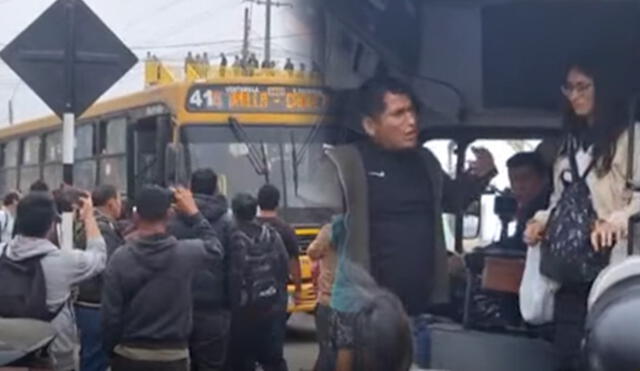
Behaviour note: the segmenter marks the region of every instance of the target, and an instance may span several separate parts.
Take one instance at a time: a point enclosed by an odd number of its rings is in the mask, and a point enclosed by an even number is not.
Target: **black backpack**
[[[277,237],[276,232],[271,230],[268,226],[263,225],[261,232],[257,237],[249,237],[245,232],[238,230],[234,232],[234,237],[242,240],[246,247],[243,258],[244,262],[244,268],[242,272],[242,278],[243,284],[241,298],[241,306],[263,313],[271,311],[276,305],[282,290],[278,281],[277,269],[279,262],[279,254],[277,246]]]
[[[599,273],[609,264],[610,251],[596,252],[593,248],[591,242],[592,228],[597,219],[597,214],[594,209],[589,188],[585,179],[596,164],[592,160],[584,173],[580,176],[575,157],[575,143],[568,143],[571,178],[571,182],[566,183],[560,199],[551,213],[547,226],[546,236],[541,245],[541,259],[540,270],[542,274],[562,284],[576,284],[589,283],[595,280]]]
[[[0,257],[0,317],[9,318],[26,318],[37,319],[45,321],[51,321],[62,310],[63,304],[57,311],[51,312],[47,309],[46,299],[47,293],[45,279],[41,265],[41,260],[46,254],[37,255],[21,261],[14,261],[5,256],[8,248],[6,245]]]

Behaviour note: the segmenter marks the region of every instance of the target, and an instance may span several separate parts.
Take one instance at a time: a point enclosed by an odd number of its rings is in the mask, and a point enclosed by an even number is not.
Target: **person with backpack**
[[[624,86],[625,76],[621,75],[618,80],[614,74],[624,71],[597,55],[587,55],[569,64],[562,89],[567,105],[564,117],[566,132],[564,144],[554,165],[554,189],[548,209],[538,212],[528,224],[524,236],[526,242],[532,248],[541,248],[540,272],[558,283],[559,288],[555,295],[554,313],[555,327],[555,344],[561,360],[560,370],[582,370],[586,368],[580,349],[584,333],[588,294],[595,279],[608,264],[617,262],[626,255],[626,249],[629,217],[640,210],[640,193],[631,191],[626,185],[628,164],[628,112]]]
[[[198,169],[192,174],[190,186],[199,210],[217,232],[222,247],[225,253],[225,259],[219,261],[196,274],[192,283],[193,297],[193,328],[189,343],[189,347],[191,359],[191,370],[196,371],[212,371],[221,370],[224,365],[227,350],[230,324],[230,305],[227,294],[229,285],[228,244],[231,222],[228,212],[228,203],[226,197],[218,193],[217,184],[217,174],[211,169]],[[197,231],[189,225],[188,218],[183,215],[174,215],[169,224],[169,232],[178,239],[198,238]]]
[[[101,314],[102,274],[80,284],[78,290],[78,296],[75,302],[76,318],[80,334],[81,345],[80,352],[81,371],[106,371],[109,365],[107,356],[104,352],[102,342],[101,324],[100,320]],[[115,250],[126,243],[116,223],[122,213],[122,200],[117,188],[111,185],[100,185],[94,189],[91,196],[95,209],[95,217],[102,235],[106,242],[107,258],[111,256]],[[75,242],[75,248],[86,249],[86,232],[84,228],[77,228]]]
[[[260,364],[264,371],[287,371],[287,365],[283,355],[284,339],[284,332],[276,329],[284,325],[280,319],[286,311],[287,303],[288,255],[279,234],[269,225],[257,223],[256,217],[258,204],[256,199],[249,194],[241,193],[234,197],[232,204],[235,225],[232,231],[229,248],[231,256],[231,280],[235,287],[232,287],[232,320],[230,350],[227,370],[238,371],[254,371],[256,363]]]
[[[16,212],[17,206],[20,200],[20,194],[14,191],[6,194],[3,200],[3,206],[0,212],[0,243],[8,243],[12,239]]]
[[[86,195],[79,200],[78,216],[84,225],[87,237],[87,250],[61,250],[50,242],[46,237],[54,223],[55,213],[54,202],[50,195],[38,192],[31,192],[18,203],[17,209],[16,236],[7,244],[2,244],[0,258],[0,317],[11,318],[29,318],[50,321],[56,332],[56,336],[49,349],[52,366],[55,371],[65,371],[76,370],[77,357],[76,350],[78,342],[73,309],[70,304],[72,287],[101,273],[104,269],[106,261],[106,247],[95,218],[91,198]]]
[[[192,280],[196,272],[217,265],[223,258],[223,252],[215,230],[200,212],[190,191],[180,187],[172,191],[156,186],[144,186],[136,196],[136,235],[113,254],[104,275],[102,298],[102,326],[104,347],[111,360],[111,371],[185,371],[189,369],[189,338],[192,328]],[[179,240],[169,234],[167,225],[171,212],[173,198],[176,211],[185,216],[189,224],[196,232],[197,239]]]
[[[277,187],[271,184],[265,184],[259,189],[258,196],[259,213],[258,217],[258,221],[262,223],[267,223],[278,232],[286,248],[289,258],[289,267],[291,279],[294,286],[294,292],[293,297],[295,304],[301,303],[302,289],[302,282],[299,255],[300,250],[296,233],[292,227],[278,216],[278,211],[280,200],[280,192]]]

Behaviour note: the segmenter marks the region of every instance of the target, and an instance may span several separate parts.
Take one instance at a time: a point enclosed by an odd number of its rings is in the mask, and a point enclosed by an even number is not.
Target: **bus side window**
[[[95,126],[92,124],[85,124],[78,127],[76,131],[74,170],[74,185],[84,189],[91,189],[96,185],[97,169],[96,159],[95,159],[94,155],[96,147],[95,144]]]
[[[127,119],[123,117],[117,117],[100,123],[100,136],[101,154],[99,162],[99,182],[102,184],[108,184],[116,186],[120,190],[126,190],[127,184],[126,143]]]

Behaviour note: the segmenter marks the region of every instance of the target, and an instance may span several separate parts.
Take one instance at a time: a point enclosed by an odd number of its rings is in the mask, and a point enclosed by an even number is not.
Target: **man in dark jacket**
[[[546,164],[542,155],[537,152],[519,152],[514,155],[507,161],[507,165],[511,187],[518,206],[516,216],[517,223],[515,233],[507,242],[509,247],[525,251],[526,247],[523,238],[523,234],[527,223],[534,215],[537,211],[547,209],[551,192],[550,169]]]
[[[171,192],[156,186],[147,186],[142,189],[136,198],[136,218],[137,228],[136,237],[114,253],[105,273],[102,302],[104,343],[106,351],[112,356],[111,367],[112,371],[161,370],[187,371],[189,361],[188,342],[192,326],[192,297],[191,284],[194,272],[209,267],[222,259],[223,253],[215,231],[199,211],[190,191],[179,187],[173,193],[177,211],[187,217],[187,222],[197,231],[198,239],[180,241],[166,232],[171,206]]]
[[[338,186],[337,199],[343,200],[346,214],[347,239],[340,248],[340,259],[349,259],[367,269],[379,284],[397,295],[412,318],[415,337],[419,328],[423,328],[423,314],[429,313],[434,306],[448,301],[447,255],[442,224],[442,212],[459,212],[481,193],[495,173],[495,165],[491,155],[486,149],[472,148],[476,158],[469,172],[453,181],[443,170],[436,157],[419,143],[418,111],[417,102],[410,88],[401,82],[388,77],[371,79],[360,88],[358,110],[366,139],[354,144],[331,149],[327,153],[330,165],[328,173],[323,173],[323,192],[328,192],[331,184]],[[349,304],[335,299],[332,304],[337,311],[350,311]],[[340,268],[336,273],[336,286],[342,281]],[[425,360],[420,360],[422,367]]]
[[[256,363],[260,364],[265,371],[287,371],[287,365],[283,355],[283,342],[277,338],[277,328],[282,326],[281,318],[286,312],[286,288],[288,276],[288,255],[279,235],[272,227],[256,222],[257,201],[253,196],[241,193],[234,197],[232,204],[235,224],[231,236],[229,249],[231,256],[232,282],[240,284],[232,290],[232,303],[233,307],[231,339],[229,357],[229,369],[235,371],[254,371]]]
[[[108,358],[103,349],[102,340],[100,305],[101,301],[103,277],[100,275],[79,284],[79,292],[75,307],[76,311],[76,320],[80,333],[81,349],[80,353],[81,371],[105,371],[109,368]],[[116,187],[109,185],[101,185],[92,192],[95,218],[99,229],[106,243],[107,259],[111,256],[116,249],[124,244],[124,239],[119,230],[116,223],[122,212],[122,200]],[[84,249],[86,245],[86,234],[83,227],[76,234],[76,247]]]
[[[217,193],[217,176],[212,169],[199,169],[192,174],[190,187],[199,210],[217,232],[225,257],[224,261],[218,261],[195,275],[193,283],[193,319],[194,325],[189,344],[192,371],[214,371],[223,369],[227,349],[230,323],[230,305],[228,297],[229,277],[228,258],[228,241],[231,222],[228,213],[228,201],[223,195]],[[197,238],[197,231],[189,223],[188,218],[183,215],[175,215],[170,223],[169,232],[179,240],[193,238]]]

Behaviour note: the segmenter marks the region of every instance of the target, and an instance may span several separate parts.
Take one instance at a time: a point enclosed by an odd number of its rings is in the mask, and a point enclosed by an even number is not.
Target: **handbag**
[[[559,287],[558,283],[540,273],[541,253],[540,245],[528,248],[527,253],[525,267],[519,291],[519,304],[521,315],[526,322],[535,325],[539,325],[553,321],[554,315],[554,297]]]

